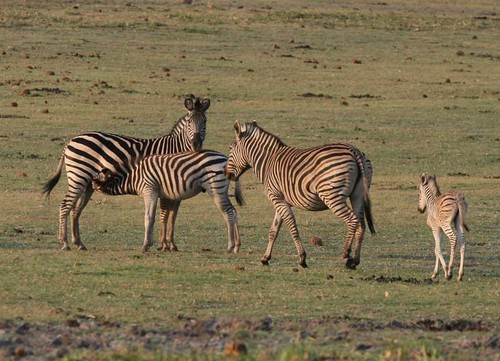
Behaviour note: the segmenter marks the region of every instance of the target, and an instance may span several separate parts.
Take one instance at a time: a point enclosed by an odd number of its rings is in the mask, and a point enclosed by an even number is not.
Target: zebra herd
[[[336,143],[304,149],[287,146],[276,136],[266,131],[255,122],[234,125],[236,140],[231,146],[229,156],[210,150],[202,150],[206,132],[206,113],[211,101],[188,96],[184,102],[187,114],[175,123],[169,135],[153,139],[142,139],[100,132],[89,132],[73,138],[65,147],[55,174],[45,185],[43,191],[48,196],[59,181],[64,163],[68,180],[68,190],[60,205],[58,239],[63,249],[68,250],[67,231],[67,219],[70,215],[72,243],[80,250],[86,250],[79,233],[79,218],[94,191],[112,195],[135,194],[143,196],[145,205],[145,233],[142,251],[146,253],[153,244],[152,234],[157,204],[160,199],[160,250],[177,250],[174,240],[174,225],[181,201],[203,192],[210,195],[226,221],[228,230],[228,252],[238,253],[241,244],[239,234],[237,213],[228,196],[230,180],[235,182],[235,199],[240,206],[244,203],[238,178],[250,168],[263,185],[268,198],[274,206],[275,214],[269,231],[267,248],[261,260],[261,264],[268,265],[276,237],[284,221],[295,244],[301,267],[307,267],[305,250],[301,242],[292,207],[310,211],[330,210],[346,224],[347,230],[342,251],[342,257],[347,268],[354,269],[360,264],[362,246],[367,224],[371,234],[375,233],[369,194],[373,171],[371,162],[362,151],[350,144]],[[437,276],[440,262],[446,278],[451,279],[456,238],[460,241],[460,264],[458,280],[462,280],[465,245],[463,230],[469,230],[464,221],[467,205],[462,195],[454,193],[440,194],[435,178],[424,174],[420,182],[419,211],[428,211],[427,222],[434,234],[436,262],[432,278]],[[447,269],[442,255],[440,243],[443,231],[450,239],[451,247],[450,260]]]

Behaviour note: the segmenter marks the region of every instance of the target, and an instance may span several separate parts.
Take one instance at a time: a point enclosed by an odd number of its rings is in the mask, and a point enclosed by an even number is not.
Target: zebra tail
[[[239,206],[241,206],[245,205],[245,202],[242,191],[241,190],[241,185],[239,180],[238,179],[235,183],[235,194],[236,202],[237,202]]]
[[[369,191],[368,180],[365,171],[365,166],[364,155],[357,149],[355,150],[356,155],[355,157],[362,177],[363,207],[364,214],[371,234],[376,234],[376,229],[375,229],[373,217],[371,209],[371,201],[369,197]]]
[[[458,213],[459,221],[462,227],[468,232],[469,232],[469,227],[466,223],[465,221],[465,217],[467,209],[467,205],[463,197],[462,196],[458,203]]]
[[[63,165],[65,156],[64,152],[60,158],[56,172],[56,174],[48,181],[44,184],[43,189],[43,194],[46,194],[47,199],[49,197],[51,192],[53,189],[57,184],[61,176],[62,170]]]
[[[363,176],[363,204],[365,217],[368,224],[368,226],[372,235],[377,233],[374,224],[371,208],[371,201],[369,197],[369,190],[367,181],[366,177]]]

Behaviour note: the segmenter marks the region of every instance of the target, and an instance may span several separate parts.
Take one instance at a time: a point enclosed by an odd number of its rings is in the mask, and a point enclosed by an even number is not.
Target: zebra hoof
[[[353,260],[355,259],[349,258],[346,260],[345,267],[348,269],[355,270],[357,265],[355,261]]]

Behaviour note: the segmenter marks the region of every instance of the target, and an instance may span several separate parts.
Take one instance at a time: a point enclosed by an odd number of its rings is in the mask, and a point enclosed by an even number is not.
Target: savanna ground
[[[500,53],[498,3],[494,1],[356,1],[335,4],[329,1],[194,1],[190,6],[179,1],[1,1],[0,12],[0,359],[135,360],[249,359],[256,360],[500,360],[499,255],[500,138],[499,119]],[[238,209],[243,246],[239,255],[226,255],[226,224],[205,195],[183,202],[177,224],[178,253],[140,253],[143,229],[142,200],[136,197],[109,197],[95,195],[82,216],[82,235],[89,252],[60,252],[57,237],[58,205],[66,190],[64,175],[49,202],[41,196],[41,187],[54,173],[62,148],[74,135],[93,129],[148,138],[169,133],[173,122],[186,113],[182,101],[188,92],[211,99],[205,147],[225,152],[234,139],[233,122],[254,120],[292,146],[306,146],[332,142],[350,142],[362,149],[373,162],[375,170],[371,194],[378,235],[366,235],[361,266],[356,271],[345,270],[339,253],[346,228],[328,212],[310,213],[295,211],[308,255],[309,269],[298,269],[295,250],[286,229],[282,229],[269,268],[259,265],[274,211],[251,171],[242,178],[247,205]],[[469,204],[465,281],[428,280],[434,264],[432,234],[417,210],[417,182],[422,172],[436,173],[442,189],[463,191]],[[325,246],[312,246],[306,241],[313,236],[322,237]],[[450,253],[445,239],[444,254]]]

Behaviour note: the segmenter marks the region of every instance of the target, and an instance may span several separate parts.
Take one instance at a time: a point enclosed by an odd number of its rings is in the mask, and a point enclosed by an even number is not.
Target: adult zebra
[[[145,205],[145,236],[142,250],[144,254],[153,244],[152,232],[154,223],[158,198],[160,198],[160,216],[161,220],[160,235],[160,241],[163,250],[177,250],[174,240],[174,227],[177,214],[181,201],[195,196],[202,192],[206,192],[211,197],[223,216],[227,224],[228,238],[228,246],[227,251],[237,253],[241,245],[238,228],[237,213],[228,196],[229,181],[224,174],[224,170],[227,160],[226,156],[218,152],[210,150],[204,150],[197,152],[188,152],[163,155],[154,155],[145,158],[141,161],[128,172],[114,172],[107,169],[100,172],[92,181],[92,187],[96,190],[111,195],[133,194],[143,196]],[[239,182],[236,182],[235,193],[236,202],[240,205],[244,204]]]
[[[59,180],[61,175],[63,164],[65,164],[68,181],[68,191],[60,204],[58,240],[62,243],[62,250],[70,250],[67,240],[67,217],[71,212],[72,243],[76,245],[79,250],[87,250],[81,240],[79,228],[79,217],[87,204],[93,192],[91,181],[101,170],[106,169],[126,171],[131,168],[133,164],[148,155],[173,153],[201,149],[205,137],[207,120],[205,112],[210,107],[210,100],[191,97],[185,98],[184,105],[189,112],[174,124],[170,134],[155,139],[143,139],[100,132],[91,132],[82,134],[72,139],[66,146],[60,159],[55,175],[44,186],[43,191],[48,197]]]
[[[303,149],[286,146],[279,138],[260,127],[256,122],[243,124],[236,122],[234,126],[237,138],[232,145],[225,171],[227,177],[232,180],[237,180],[247,169],[252,168],[256,176],[263,184],[267,195],[275,209],[275,215],[270,229],[267,249],[261,261],[266,266],[270,260],[273,246],[283,221],[287,225],[295,244],[302,267],[306,267],[306,253],[300,239],[292,207],[313,211],[319,211],[329,209],[346,223],[348,230],[345,240],[342,255],[347,267],[353,269],[360,263],[361,247],[365,231],[365,215],[371,232],[375,233],[369,196],[369,183],[372,175],[371,164],[362,152],[352,145],[337,143]],[[350,255],[354,239],[354,258]],[[350,199],[352,210],[347,204],[347,198]]]

